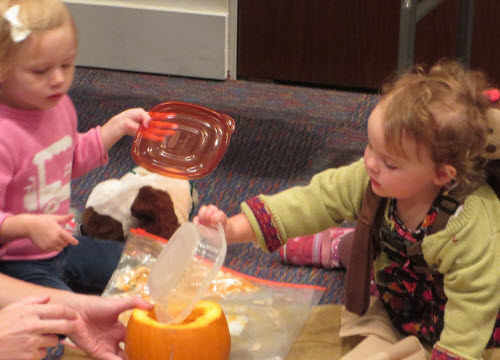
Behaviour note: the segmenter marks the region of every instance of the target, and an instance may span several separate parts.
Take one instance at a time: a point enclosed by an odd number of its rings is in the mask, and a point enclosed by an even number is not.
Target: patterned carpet
[[[78,68],[70,94],[79,113],[79,130],[84,131],[105,121],[115,114],[132,107],[142,107],[148,109],[161,102],[174,100],[195,103],[227,114],[235,119],[236,128],[225,156],[215,171],[203,179],[194,181],[202,204],[214,203],[231,215],[239,212],[239,203],[252,196],[262,193],[274,193],[292,186],[304,184],[316,173],[327,168],[346,164],[362,156],[366,140],[365,129],[368,116],[378,99],[377,95],[327,89],[234,80],[215,81],[85,68]],[[277,254],[268,255],[248,245],[229,245],[225,265],[237,271],[269,280],[325,286],[327,291],[319,303],[341,303],[343,299],[344,272],[305,267],[301,268],[283,264]],[[119,177],[136,166],[130,155],[132,139],[127,138],[119,141],[110,151],[110,161],[107,167],[97,169],[83,178],[73,181],[72,206],[82,210],[93,186],[104,179]]]

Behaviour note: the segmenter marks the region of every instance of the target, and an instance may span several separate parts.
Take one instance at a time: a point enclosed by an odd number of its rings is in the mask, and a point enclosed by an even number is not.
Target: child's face
[[[406,155],[388,151],[385,144],[384,131],[385,105],[382,101],[370,115],[368,122],[368,143],[364,155],[365,166],[370,177],[373,191],[379,196],[404,200],[416,201],[436,196],[442,185],[439,181],[436,164],[432,160],[428,150],[423,146],[418,146],[410,137],[404,140]]]
[[[21,45],[13,65],[0,79],[0,101],[12,107],[23,109],[41,110],[54,107],[67,92],[72,84],[74,73],[74,62],[77,51],[77,45],[76,36],[73,29],[69,24],[48,30],[32,33]]]

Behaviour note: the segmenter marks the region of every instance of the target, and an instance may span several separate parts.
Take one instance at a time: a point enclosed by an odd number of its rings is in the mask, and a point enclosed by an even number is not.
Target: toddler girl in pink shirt
[[[140,108],[127,110],[115,116],[103,125],[82,133],[77,132],[77,116],[72,102],[67,93],[73,80],[77,50],[77,36],[72,18],[63,2],[58,0],[0,1],[0,127],[2,131],[0,138],[0,272],[34,283],[61,289],[100,292],[104,289],[121,256],[122,243],[73,236],[64,226],[73,217],[69,212],[71,179],[81,176],[109,161],[107,151],[124,135],[133,136],[141,123],[147,126],[150,120],[148,113]]]

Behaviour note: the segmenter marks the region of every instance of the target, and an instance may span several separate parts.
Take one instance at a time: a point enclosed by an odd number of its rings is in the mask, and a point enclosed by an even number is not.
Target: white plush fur
[[[109,179],[98,184],[92,191],[86,203],[86,207],[93,207],[98,214],[110,216],[121,223],[125,237],[129,234],[129,229],[137,226],[137,220],[130,213],[130,209],[140,189],[145,186],[151,186],[156,189],[163,190],[169,193],[174,205],[174,210],[180,224],[188,221],[192,207],[198,203],[198,195],[195,189],[191,192],[191,186],[188,180],[184,180],[176,179],[160,175],[149,171],[141,167],[136,167],[133,171],[126,174],[121,179]]]

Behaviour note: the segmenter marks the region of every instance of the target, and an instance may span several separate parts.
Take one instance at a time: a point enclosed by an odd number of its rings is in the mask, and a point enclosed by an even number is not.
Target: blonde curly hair
[[[451,186],[454,194],[461,197],[469,194],[485,182],[486,177],[484,169],[487,162],[484,156],[489,129],[486,111],[491,104],[483,94],[484,90],[492,86],[483,72],[466,70],[458,61],[442,60],[427,70],[420,66],[416,66],[397,78],[385,83],[382,88],[383,100],[387,99],[386,117],[384,123],[385,140],[387,148],[405,154],[404,139],[408,137],[429,150],[432,159],[438,167],[447,164],[455,167],[457,174]]]
[[[0,0],[0,75],[7,72],[16,59],[17,52],[21,46],[23,46],[24,41],[14,42],[11,35],[11,24],[4,17],[7,10],[16,5],[20,5],[19,21],[32,32],[49,30],[67,24],[71,26],[76,35],[76,29],[72,17],[63,1],[61,0]]]

